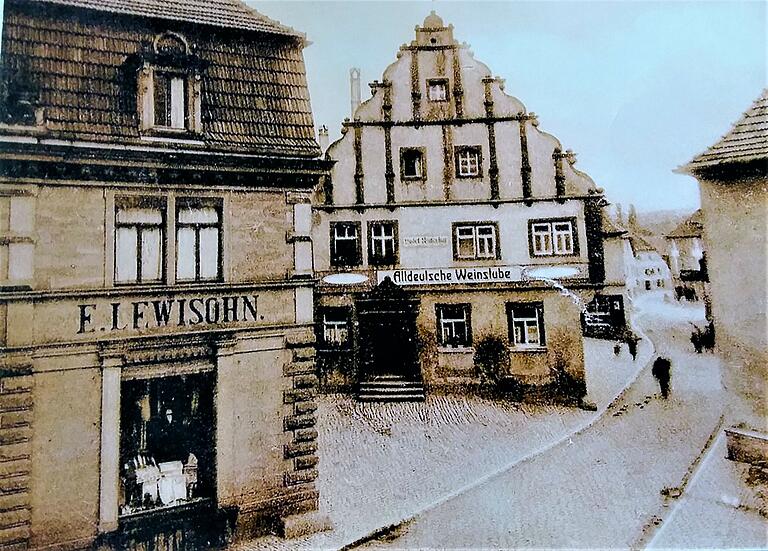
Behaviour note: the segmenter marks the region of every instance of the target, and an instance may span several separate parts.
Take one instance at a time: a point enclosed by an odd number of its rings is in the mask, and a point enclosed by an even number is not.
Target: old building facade
[[[708,304],[707,296],[708,278],[705,253],[703,245],[703,211],[699,209],[674,228],[666,237],[668,246],[667,251],[676,297],[695,301],[702,300]]]
[[[199,548],[282,521],[317,507],[314,413],[314,349],[310,195],[327,165],[318,160],[302,54],[304,37],[234,0],[162,2],[66,0],[5,1],[2,55],[5,77],[0,142],[0,548]]]
[[[723,380],[731,398],[728,422],[746,423],[749,427],[766,432],[766,391],[768,387],[768,323],[766,311],[767,291],[766,229],[768,225],[768,89],[764,91],[724,137],[679,170],[695,177],[699,180],[703,218],[703,238],[710,284],[712,315],[715,327],[716,348],[726,365]]]
[[[420,398],[422,383],[433,386],[476,382],[475,346],[489,338],[505,341],[511,357],[507,365],[501,366],[502,376],[531,389],[545,387],[564,374],[583,384],[584,378],[580,312],[604,282],[601,218],[602,194],[589,177],[573,168],[574,158],[554,137],[539,130],[537,120],[518,100],[504,93],[504,84],[453,37],[453,29],[433,13],[416,30],[415,41],[401,47],[396,61],[385,70],[382,80],[371,83],[372,96],[355,110],[353,120],[343,123],[343,137],[329,147],[326,157],[336,163],[319,192],[313,216],[314,259],[319,281],[317,300],[318,360],[321,377],[328,387],[361,385],[361,396],[374,398],[398,381],[404,387],[401,398]]]

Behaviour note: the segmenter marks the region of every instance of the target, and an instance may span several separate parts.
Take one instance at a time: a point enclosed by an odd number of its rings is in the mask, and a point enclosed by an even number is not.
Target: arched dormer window
[[[163,136],[178,136],[186,134],[198,134],[202,132],[201,109],[202,73],[204,63],[192,52],[187,40],[180,34],[168,32],[157,36],[152,45],[152,51],[143,55],[138,77],[138,106],[141,129],[145,134]]]

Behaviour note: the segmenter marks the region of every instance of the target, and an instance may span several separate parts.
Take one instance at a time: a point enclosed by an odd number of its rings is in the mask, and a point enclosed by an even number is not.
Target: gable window
[[[495,259],[500,257],[498,243],[498,226],[494,223],[457,223],[453,225],[454,242],[454,258],[459,260],[470,259]]]
[[[184,198],[177,201],[176,222],[176,278],[180,281],[192,281],[215,280],[221,278],[221,219],[220,210],[218,206],[195,199]]]
[[[383,222],[370,222],[368,234],[369,238],[368,260],[370,265],[393,265],[397,263],[398,245],[397,222],[391,221]]]
[[[559,219],[555,220],[533,220],[529,222],[529,240],[531,256],[566,256],[578,254],[578,244],[575,230],[576,226],[575,219]]]
[[[400,148],[401,174],[401,180],[423,180],[426,178],[425,155],[423,148]]]
[[[331,265],[336,267],[351,266],[358,266],[362,263],[361,254],[360,238],[361,234],[359,222],[335,222],[331,224]]]
[[[545,340],[543,318],[543,303],[539,302],[532,302],[530,303],[507,303],[507,311],[509,334],[509,340],[513,347],[528,348],[536,348],[545,346]]]
[[[115,219],[115,283],[133,283],[160,282],[163,278],[164,248],[164,223],[165,217],[164,204],[157,200],[144,198],[126,198],[116,200]]]
[[[350,343],[350,314],[348,308],[338,307],[327,307],[322,309],[321,316],[322,329],[321,341],[327,348],[341,348],[348,347]]]
[[[437,331],[438,342],[440,346],[449,347],[472,347],[471,319],[471,304],[438,304],[436,307]]]
[[[435,102],[443,102],[448,101],[448,83],[447,79],[429,79],[427,82],[428,100]]]
[[[455,156],[455,164],[456,176],[461,178],[476,177],[481,176],[481,167],[482,163],[481,156],[481,146],[457,146],[454,148]]]
[[[153,86],[154,92],[154,126],[175,129],[186,129],[186,80],[183,75],[155,70]]]

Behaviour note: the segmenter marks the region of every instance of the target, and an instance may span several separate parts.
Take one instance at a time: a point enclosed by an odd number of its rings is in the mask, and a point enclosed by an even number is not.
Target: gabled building
[[[419,398],[422,383],[431,386],[478,382],[474,347],[488,339],[505,342],[510,353],[510,363],[498,367],[502,377],[532,391],[568,377],[577,382],[576,399],[583,393],[584,369],[580,313],[605,281],[601,227],[602,192],[589,177],[574,168],[575,157],[554,137],[539,130],[537,117],[504,91],[504,82],[453,37],[453,29],[432,12],[417,29],[414,41],[401,47],[396,61],[385,70],[382,80],[371,83],[372,96],[355,110],[353,119],[343,123],[342,138],[329,147],[326,157],[336,164],[318,194],[313,217],[314,259],[320,281],[317,294],[318,366],[326,386],[360,386],[363,398],[375,399],[400,384],[403,397]]]
[[[703,246],[703,211],[699,209],[681,223],[671,232],[667,236],[669,264],[677,297],[689,300],[705,300],[708,279],[705,252]]]
[[[235,0],[167,2],[159,0],[5,0],[2,32],[3,100],[0,112],[0,549],[106,548],[197,549],[296,519],[292,515],[317,508],[313,304],[309,196],[328,166],[318,159],[303,59],[304,37]]]
[[[671,297],[672,289],[672,277],[670,269],[666,261],[656,247],[636,231],[629,231],[628,238],[632,253],[627,284],[630,295],[635,296],[649,291],[660,292]]]
[[[755,429],[766,431],[766,398],[768,387],[768,327],[766,303],[768,299],[767,274],[766,229],[768,225],[768,90],[764,90],[755,102],[720,140],[678,170],[699,180],[703,218],[703,238],[706,254],[717,349],[726,365],[723,381],[731,396],[729,422],[743,422]]]

